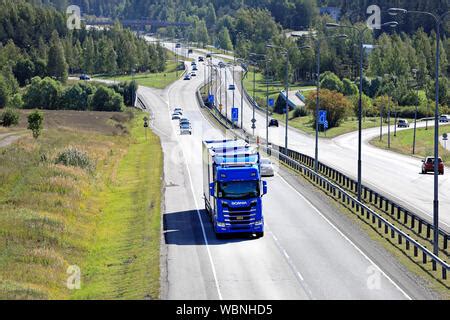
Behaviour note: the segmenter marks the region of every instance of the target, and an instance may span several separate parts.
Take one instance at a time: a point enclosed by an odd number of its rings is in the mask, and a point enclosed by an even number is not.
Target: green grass
[[[332,128],[326,131],[326,133],[320,131],[320,137],[328,138],[332,138],[348,133],[358,130],[358,123],[357,118],[353,117],[354,118],[348,118],[342,122],[342,124],[338,127]],[[312,116],[293,118],[293,111],[290,114],[290,126],[308,134],[315,134],[315,130],[313,126],[313,121],[314,121]],[[380,125],[380,118],[364,118],[363,121],[363,129],[366,129],[376,127]],[[285,119],[285,115],[282,115],[274,113],[272,117],[284,123]]]
[[[55,129],[46,129],[37,142],[28,134],[15,144],[0,150],[0,299],[56,299],[83,298],[158,298],[159,282],[159,236],[160,202],[161,152],[158,139],[149,132],[149,141],[143,140],[143,132],[138,130],[142,123],[140,114],[130,127],[131,134],[113,134],[114,127],[107,133],[80,130],[77,126]],[[54,164],[54,160],[60,151],[72,146],[84,151],[95,164],[94,171]],[[81,267],[81,291],[70,291],[67,287],[67,268],[73,264]],[[108,288],[108,295],[104,294],[103,288]]]
[[[177,64],[174,60],[174,55],[172,54],[167,55],[169,56],[165,71],[160,73],[138,73],[133,76],[132,75],[112,76],[102,76],[97,79],[113,80],[121,82],[136,80],[138,84],[143,86],[160,89],[164,89],[180,78],[184,71],[176,71]],[[183,57],[179,57],[180,61],[184,60],[188,61],[189,60]]]
[[[85,282],[82,290],[75,293],[73,299],[159,299],[159,265],[161,197],[162,154],[159,139],[154,135],[149,133],[149,139],[145,139],[144,133],[140,126],[142,121],[139,117],[132,131],[135,140],[118,166],[115,179],[108,184],[107,189],[98,195],[98,199],[102,204],[102,213],[86,263],[81,266],[85,276]]]
[[[264,77],[261,72],[256,72],[256,76],[255,95],[256,99],[265,103],[266,100],[267,88]],[[244,86],[251,97],[253,97],[253,84],[254,74],[253,70],[250,70],[247,75],[244,81]],[[269,85],[269,98],[277,99],[281,91],[285,89],[285,85],[280,83],[275,85]],[[299,90],[301,91],[315,89],[315,86],[306,86],[294,85],[288,89],[289,91],[294,93]]]
[[[428,129],[422,128],[417,129],[416,148],[416,155],[422,157],[430,156],[434,154],[434,126]],[[392,132],[391,137],[391,148],[390,150],[407,155],[412,155],[413,137],[413,130],[405,130],[397,132],[397,136],[396,138]],[[378,148],[388,149],[388,144],[387,146],[388,138],[385,134],[380,142],[379,137],[373,139],[370,143]],[[439,145],[439,152],[445,163],[450,163],[450,152]],[[447,125],[440,128],[441,135],[445,132],[450,133],[450,127]]]

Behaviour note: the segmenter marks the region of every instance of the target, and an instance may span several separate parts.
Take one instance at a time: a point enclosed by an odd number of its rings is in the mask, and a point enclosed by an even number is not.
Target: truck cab
[[[205,141],[203,158],[204,172],[204,186],[205,206],[211,217],[216,235],[219,238],[225,234],[242,233],[253,234],[261,238],[264,234],[264,220],[262,206],[262,198],[267,192],[266,182],[261,180],[260,155],[256,150],[243,141]]]

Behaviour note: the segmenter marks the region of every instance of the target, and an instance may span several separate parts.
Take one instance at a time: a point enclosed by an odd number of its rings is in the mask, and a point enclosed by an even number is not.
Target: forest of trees
[[[0,108],[19,100],[20,88],[29,84],[34,77],[44,78],[48,76],[65,84],[69,73],[106,73],[110,74],[121,73],[129,73],[133,70],[140,71],[159,72],[165,69],[167,52],[158,44],[150,44],[144,40],[139,38],[130,30],[124,29],[118,24],[108,30],[82,30],[69,31],[66,26],[66,17],[64,13],[52,8],[44,6],[37,6],[22,0],[16,1],[0,0]]]

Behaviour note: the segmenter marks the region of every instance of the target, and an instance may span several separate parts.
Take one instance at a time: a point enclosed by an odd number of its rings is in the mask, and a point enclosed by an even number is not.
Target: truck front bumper
[[[217,234],[222,234],[243,233],[260,233],[264,232],[264,222],[263,222],[259,224],[254,224],[254,223],[247,225],[231,225],[227,223],[226,224],[218,223],[216,224],[214,229]]]

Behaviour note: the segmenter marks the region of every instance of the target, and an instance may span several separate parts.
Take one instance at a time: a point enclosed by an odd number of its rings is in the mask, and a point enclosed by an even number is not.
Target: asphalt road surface
[[[217,240],[204,208],[202,184],[202,139],[224,138],[224,133],[201,112],[194,93],[203,82],[204,64],[199,64],[198,76],[190,81],[180,80],[164,91],[140,87],[139,96],[151,113],[151,127],[160,136],[164,153],[164,177],[165,187],[163,229],[162,299],[230,299],[234,300],[257,299],[432,299],[436,297],[381,247],[372,241],[332,206],[308,184],[302,185],[288,172],[279,170],[274,178],[268,178],[269,192],[263,199],[265,219],[267,226],[265,238],[236,237],[225,240]],[[176,121],[171,121],[170,112],[176,107],[183,107],[184,113],[193,123],[193,136],[180,136]]]
[[[433,174],[425,175],[421,174],[421,159],[384,150],[371,146],[368,142],[379,135],[379,128],[363,130],[363,184],[369,186],[421,216],[428,221],[432,221],[433,209]],[[319,160],[324,163],[356,179],[357,175],[357,158],[358,138],[357,131],[331,139],[320,139],[319,146]],[[447,173],[439,178],[440,194],[440,227],[450,232],[450,186],[449,167]],[[289,148],[314,157],[315,151],[315,138],[290,127],[288,137]],[[284,121],[280,121],[281,126],[277,128],[273,127],[269,129],[269,141],[280,146],[285,146],[285,130]],[[261,112],[256,112],[256,135],[266,138],[266,116]],[[244,98],[244,128],[251,133],[251,120],[253,116],[253,109]],[[235,105],[240,108],[241,97],[240,92],[240,81],[236,80]],[[232,92],[222,90],[222,100],[225,104],[225,94],[228,94],[228,104],[232,106]],[[227,68],[227,79],[229,85],[232,74],[231,68]],[[225,71],[222,71],[222,83],[225,89]],[[231,110],[228,106],[228,117],[231,118]],[[424,127],[426,123],[418,123],[418,127]],[[387,133],[387,126],[382,130]]]

